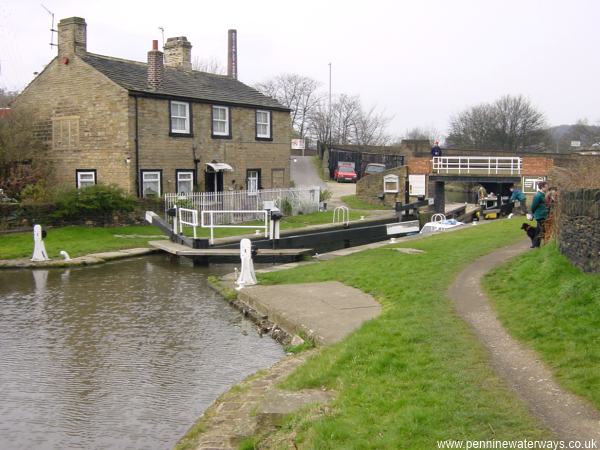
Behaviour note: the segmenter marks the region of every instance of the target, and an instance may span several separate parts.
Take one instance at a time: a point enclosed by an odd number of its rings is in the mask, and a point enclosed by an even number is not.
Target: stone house
[[[35,135],[47,145],[39,158],[51,168],[51,182],[83,187],[92,184],[115,184],[138,196],[161,195],[166,192],[213,191],[289,187],[291,122],[288,108],[237,80],[235,30],[230,30],[229,75],[218,75],[191,70],[191,45],[185,37],[169,38],[161,53],[155,40],[145,63],[94,54],[87,51],[86,21],[72,16],[58,23],[58,54],[15,100],[12,107],[30,112],[35,124]]]

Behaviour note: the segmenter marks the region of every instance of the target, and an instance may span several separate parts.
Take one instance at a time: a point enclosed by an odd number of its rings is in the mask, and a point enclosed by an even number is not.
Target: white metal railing
[[[201,228],[210,228],[210,243],[214,244],[214,228],[241,228],[264,229],[265,237],[268,237],[269,228],[268,222],[269,212],[265,210],[232,211],[201,211]],[[219,223],[219,220],[215,220],[215,216],[217,216],[225,214],[230,214],[233,213],[243,215],[250,216],[249,220],[255,220],[256,216],[262,216],[261,220],[265,223],[262,225],[242,225],[238,224],[230,225]],[[209,220],[205,221],[205,216],[208,216]]]
[[[283,210],[284,203],[288,203],[291,208],[293,215],[301,212],[306,214],[318,211],[320,190],[318,186],[281,189],[268,189],[256,191],[201,192],[181,194],[168,193],[163,195],[165,213],[176,205],[180,207],[202,211],[232,211],[228,214],[222,214],[216,219],[221,220],[225,223],[237,223],[249,220],[248,215],[238,215],[238,211],[262,211],[264,201],[275,201],[278,207]],[[259,220],[261,215],[254,218]]]
[[[339,206],[334,209],[333,216],[333,224],[337,223],[339,220],[340,224],[342,222],[347,226],[349,223],[349,208],[345,206]]]
[[[179,233],[183,233],[183,226],[189,226],[193,227],[193,236],[195,240],[197,237],[196,229],[199,225],[198,218],[198,211],[194,209],[181,208],[177,208],[177,219],[179,229]]]
[[[522,158],[518,157],[506,157],[466,156],[451,156],[447,157],[434,157],[432,161],[432,169],[434,173],[471,174],[486,174],[490,175],[495,174],[509,174],[520,175],[522,168]]]

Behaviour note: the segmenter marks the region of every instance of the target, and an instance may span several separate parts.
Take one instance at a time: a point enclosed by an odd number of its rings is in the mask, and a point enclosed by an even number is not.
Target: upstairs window
[[[256,139],[271,139],[271,112],[263,110],[256,110]]]
[[[191,134],[190,122],[190,104],[185,102],[171,101],[170,104],[170,118],[171,130],[170,130],[172,134]]]
[[[230,111],[228,107],[218,106],[212,106],[212,133],[213,137],[231,137],[230,130]]]
[[[92,169],[86,170],[76,170],[76,184],[78,189],[81,189],[87,187],[96,185],[96,170]]]

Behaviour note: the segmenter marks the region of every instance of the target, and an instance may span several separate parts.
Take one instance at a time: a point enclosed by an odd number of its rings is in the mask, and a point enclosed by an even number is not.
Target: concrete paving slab
[[[373,297],[357,289],[345,285],[336,281],[320,283],[309,283],[289,285],[263,286],[253,286],[242,289],[239,293],[239,299],[260,313],[265,315],[289,334],[299,334],[303,333],[313,338],[318,345],[329,345],[340,341],[362,325],[366,321],[374,318],[380,314],[381,306]]]

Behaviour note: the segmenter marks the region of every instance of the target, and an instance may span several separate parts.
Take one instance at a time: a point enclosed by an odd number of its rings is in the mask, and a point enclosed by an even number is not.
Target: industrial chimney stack
[[[228,32],[228,69],[227,73],[228,77],[235,79],[239,78],[238,77],[237,64],[237,30],[231,28]]]

